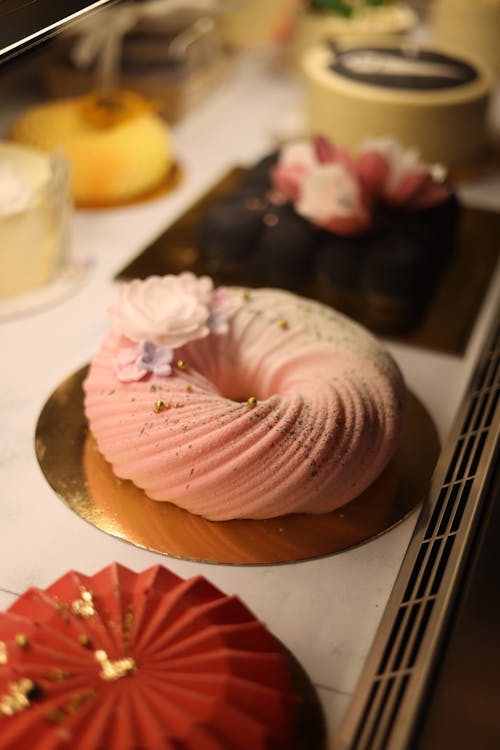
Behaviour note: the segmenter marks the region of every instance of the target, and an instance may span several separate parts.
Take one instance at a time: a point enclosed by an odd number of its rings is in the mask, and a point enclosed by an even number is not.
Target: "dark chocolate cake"
[[[241,283],[257,286],[275,286],[294,290],[336,306],[379,332],[392,333],[408,332],[418,325],[443,270],[453,251],[460,207],[455,195],[418,162],[417,167],[414,156],[396,171],[399,182],[387,174],[384,154],[377,153],[374,167],[371,147],[356,161],[340,150],[335,150],[321,138],[311,145],[320,156],[318,162],[331,164],[338,161],[359,186],[360,202],[353,225],[346,225],[345,217],[330,219],[311,217],[309,209],[301,205],[300,190],[305,171],[295,171],[289,181],[290,162],[283,165],[283,155],[277,152],[266,157],[247,172],[236,188],[208,211],[199,226],[198,245],[204,268],[224,283]]]

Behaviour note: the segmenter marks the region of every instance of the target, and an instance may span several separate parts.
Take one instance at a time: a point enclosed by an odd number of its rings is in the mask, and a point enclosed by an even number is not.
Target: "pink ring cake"
[[[326,513],[354,499],[376,479],[394,455],[401,429],[404,394],[403,380],[395,362],[379,342],[361,326],[324,305],[279,289],[226,289],[227,323],[218,331],[208,328],[196,339],[174,347],[169,374],[162,374],[161,345],[155,350],[156,372],[150,361],[137,373],[127,371],[125,354],[145,337],[140,330],[125,336],[116,321],[93,360],[85,384],[85,413],[99,448],[119,478],[130,479],[153,500],[168,501],[213,521],[240,518],[264,519],[291,513]],[[153,307],[154,294],[140,302],[144,309]],[[136,281],[122,288],[137,286],[149,283]]]

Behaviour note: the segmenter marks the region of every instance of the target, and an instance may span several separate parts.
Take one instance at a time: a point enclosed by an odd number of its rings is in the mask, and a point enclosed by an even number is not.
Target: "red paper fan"
[[[71,571],[45,590],[29,589],[4,613],[0,613],[0,748],[50,750],[54,748],[124,750],[227,750],[290,749],[295,701],[285,656],[274,638],[237,598],[225,595],[200,576],[185,581],[159,565],[137,574],[115,563],[90,578]]]

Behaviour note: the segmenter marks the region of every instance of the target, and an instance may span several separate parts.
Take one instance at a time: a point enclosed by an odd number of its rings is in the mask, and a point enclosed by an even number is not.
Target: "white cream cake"
[[[31,148],[7,142],[0,142],[0,300],[4,300],[40,287],[50,281],[56,272],[62,258],[67,236],[67,223],[70,209],[68,198],[68,172],[66,162],[62,156],[50,156]]]

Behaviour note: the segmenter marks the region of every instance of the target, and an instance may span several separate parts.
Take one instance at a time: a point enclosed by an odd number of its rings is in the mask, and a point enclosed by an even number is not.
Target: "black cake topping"
[[[459,87],[478,79],[478,72],[473,66],[462,60],[435,51],[407,48],[358,47],[340,52],[335,52],[333,61],[328,67],[340,76],[363,83],[397,89],[434,90]]]

